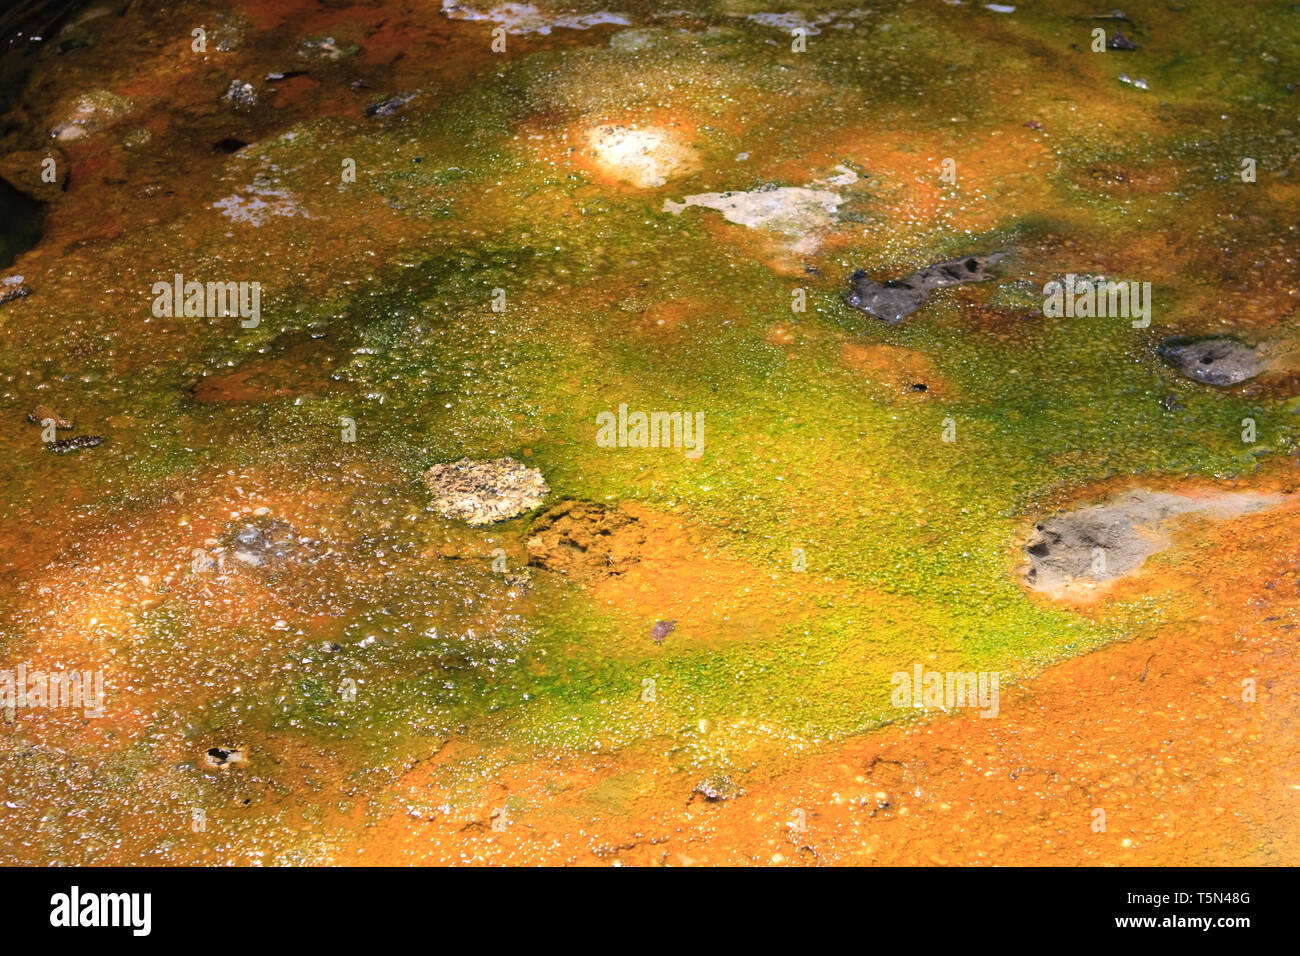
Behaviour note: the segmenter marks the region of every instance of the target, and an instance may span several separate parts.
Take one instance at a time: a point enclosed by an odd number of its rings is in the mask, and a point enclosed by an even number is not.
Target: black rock
[[[105,440],[102,436],[84,435],[45,443],[45,447],[49,450],[56,453],[65,453],[85,448],[97,446]]]
[[[204,753],[203,762],[209,769],[226,769],[240,766],[246,763],[247,759],[243,751],[238,748],[228,747],[211,747]]]

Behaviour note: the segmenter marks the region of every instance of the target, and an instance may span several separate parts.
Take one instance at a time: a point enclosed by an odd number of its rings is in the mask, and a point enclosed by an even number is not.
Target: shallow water
[[[27,707],[2,726],[0,858],[8,862],[614,861],[627,845],[664,847],[635,862],[771,861],[771,841],[788,803],[791,774],[833,777],[840,756],[951,717],[895,704],[892,676],[914,670],[999,673],[1004,692],[1029,695],[1116,642],[1161,641],[1179,627],[1295,659],[1261,603],[1274,556],[1249,529],[1293,526],[1292,498],[1261,525],[1192,526],[1138,578],[1081,604],[1030,594],[1022,548],[1039,516],[1133,485],[1294,492],[1297,167],[1298,14],[1286,3],[1134,6],[1136,51],[1095,52],[1077,5],[1040,3],[1004,15],[977,4],[802,5],[798,24],[760,3],[577,4],[556,14],[616,16],[507,23],[504,52],[493,51],[492,17],[449,15],[438,4],[254,2],[91,17],[37,54],[3,132],[19,188],[39,189],[39,161],[53,155],[67,186],[49,197],[41,237],[9,266],[33,291],[0,307],[0,398],[3,668],[102,670],[106,713]],[[645,534],[631,568],[588,580],[526,565],[532,514],[480,529],[439,516],[419,475],[435,463],[509,456],[542,472],[552,496],[625,508]],[[1186,819],[1148,862],[1296,862],[1294,832],[1271,789],[1244,786],[1231,799],[1260,821],[1210,846]],[[843,301],[853,271],[899,278],[937,261],[1004,250],[992,281],[938,291],[900,326],[886,326]],[[1271,348],[1270,371],[1228,389],[1182,378],[1157,351],[1169,337],[1215,334]],[[1151,318],[1045,315],[1043,286],[1068,274],[1150,284]],[[597,416],[624,407],[704,416],[703,450],[601,446]],[[688,197],[776,188],[833,191],[842,201],[748,226]],[[258,315],[159,315],[156,284],[258,282]],[[988,828],[929,825],[892,862],[974,858]],[[48,405],[103,445],[55,456],[28,413]],[[247,521],[280,522],[295,539],[256,565],[231,557]],[[1002,774],[953,798],[973,813],[1004,801]],[[977,733],[938,729],[955,762],[981,763]],[[686,816],[721,812],[709,838],[673,846]],[[850,859],[860,821],[825,834],[827,860]],[[1276,708],[1255,758],[1291,751]],[[1119,835],[1081,850],[1089,860],[1130,861]],[[1139,767],[1159,741],[1137,725],[1123,740]],[[1061,739],[1076,740],[1079,716],[1049,695]],[[204,763],[210,748],[239,748],[247,763],[222,769]],[[255,105],[221,100],[235,78],[255,86]],[[1042,727],[1008,704],[997,727]],[[1226,683],[1232,648],[1202,651]],[[1203,713],[1174,685],[1157,704]],[[1020,861],[1073,862],[1021,842]],[[804,806],[836,806],[834,778]],[[1091,797],[1055,795],[1085,820]],[[1241,744],[1210,738],[1206,762]],[[1065,744],[1034,759],[1079,760]],[[1150,817],[1130,822],[1143,835],[1166,827]],[[1269,705],[1295,714],[1279,683]]]

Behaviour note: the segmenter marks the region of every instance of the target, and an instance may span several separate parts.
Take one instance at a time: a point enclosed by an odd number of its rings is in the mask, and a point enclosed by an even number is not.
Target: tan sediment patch
[[[867,382],[885,387],[898,394],[919,399],[952,397],[953,389],[937,372],[928,356],[916,351],[896,346],[861,344],[847,341],[841,348],[839,358],[841,364],[863,378]],[[916,389],[916,385],[924,385],[925,389]]]
[[[1064,204],[1051,187],[1048,175],[1057,168],[1057,160],[1041,136],[1028,128],[999,128],[974,129],[957,141],[935,133],[917,132],[905,142],[878,137],[867,138],[855,133],[841,133],[831,138],[822,150],[804,157],[805,162],[829,167],[846,160],[861,170],[868,198],[863,203],[868,215],[882,219],[887,230],[908,233],[939,227],[954,231],[989,229],[1006,217],[1009,208],[1050,209]],[[952,160],[953,182],[944,181],[945,160]]]
[[[526,542],[529,565],[562,574],[571,580],[590,581],[624,573],[640,561],[646,535],[640,518],[623,509],[594,502],[567,500],[555,505],[536,517],[530,525]]]
[[[665,514],[629,502],[622,507],[637,518],[644,535],[638,562],[619,575],[600,580],[591,591],[597,601],[645,618],[647,644],[650,626],[657,620],[675,619],[678,627],[666,640],[698,642],[705,634],[724,641],[780,632],[781,622],[813,611],[807,595],[784,586],[775,576],[725,554],[705,530]]]
[[[697,330],[703,333],[725,319],[735,318],[735,310],[732,304],[720,299],[690,298],[688,299],[656,300],[640,313],[639,327],[641,332],[654,341],[668,343],[680,342]]]

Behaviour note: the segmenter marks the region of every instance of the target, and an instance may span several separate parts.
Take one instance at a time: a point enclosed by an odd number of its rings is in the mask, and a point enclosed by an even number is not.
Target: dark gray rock
[[[11,276],[0,281],[0,305],[31,295],[31,288],[22,280],[22,276]]]
[[[850,277],[851,288],[845,297],[846,304],[864,311],[889,325],[898,325],[910,314],[920,308],[934,290],[950,286],[983,281],[993,278],[986,269],[1003,257],[1003,252],[986,255],[974,255],[927,266],[904,279],[878,282],[870,278],[865,271],[859,270]]]
[[[1165,361],[1184,376],[1200,383],[1218,386],[1232,386],[1248,380],[1263,372],[1266,364],[1257,349],[1227,337],[1192,340],[1180,338],[1166,340],[1157,351]]]
[[[400,92],[386,99],[366,106],[364,112],[367,117],[387,117],[395,114],[419,95],[419,90],[409,92]]]

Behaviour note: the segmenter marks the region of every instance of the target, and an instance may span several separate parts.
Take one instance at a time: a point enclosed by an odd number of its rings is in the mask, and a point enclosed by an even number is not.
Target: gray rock
[[[1149,556],[1170,546],[1169,521],[1180,516],[1194,514],[1220,520],[1261,510],[1281,502],[1283,496],[1248,492],[1221,492],[1209,494],[1180,494],[1138,488],[1106,502],[1048,518],[1038,523],[1024,550],[1030,562],[1024,578],[1032,589],[1051,593],[1074,582],[1100,583],[1135,573]]]
[[[21,275],[7,277],[0,281],[0,305],[28,296],[32,290],[23,280]]]
[[[662,644],[666,638],[675,628],[677,622],[674,620],[661,620],[656,623],[651,631],[651,636],[656,644]]]
[[[1228,337],[1218,337],[1195,340],[1180,338],[1166,340],[1157,351],[1165,361],[1184,376],[1200,383],[1221,386],[1232,386],[1248,380],[1261,373],[1266,365],[1258,350]]]
[[[103,436],[83,435],[70,438],[56,440],[44,443],[46,448],[55,453],[67,453],[79,450],[83,448],[95,447],[104,442]]]
[[[419,95],[419,91],[410,91],[408,92],[400,92],[381,101],[376,102],[366,106],[364,112],[367,117],[387,117],[395,114]]]
[[[238,748],[217,746],[210,748],[203,754],[201,762],[205,768],[213,770],[226,770],[241,767],[247,764],[247,758],[243,751]]]
[[[727,774],[720,773],[709,776],[699,782],[692,792],[701,796],[710,802],[718,802],[731,799],[742,793],[740,789]]]
[[[131,100],[106,90],[94,90],[77,97],[63,113],[63,119],[51,130],[51,137],[61,141],[70,141],[80,139],[87,135],[108,127],[130,112],[134,106]]]
[[[864,311],[889,325],[898,325],[910,314],[921,307],[934,290],[949,286],[982,281],[992,278],[985,270],[1004,256],[1003,252],[985,255],[974,255],[927,266],[904,279],[879,282],[872,279],[861,269],[850,277],[851,288],[845,297],[846,304]]]

